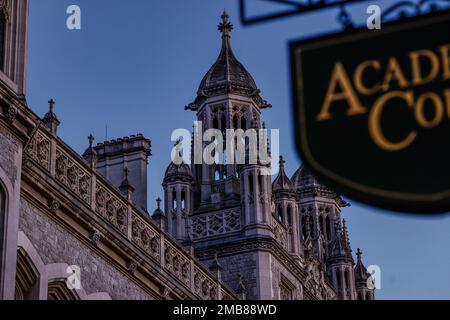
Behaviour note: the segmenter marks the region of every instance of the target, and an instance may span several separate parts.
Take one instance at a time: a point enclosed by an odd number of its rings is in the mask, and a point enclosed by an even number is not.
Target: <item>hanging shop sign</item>
[[[291,43],[292,86],[297,148],[304,163],[321,181],[345,195],[379,207],[408,212],[431,213],[450,211],[450,13],[440,12],[420,17],[404,19],[384,25],[381,30],[362,29],[308,40]]]

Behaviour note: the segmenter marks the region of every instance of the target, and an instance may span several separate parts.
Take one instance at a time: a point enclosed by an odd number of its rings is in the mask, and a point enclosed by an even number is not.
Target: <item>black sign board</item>
[[[363,202],[389,209],[408,212],[433,213],[450,211],[450,12],[439,12],[420,17],[404,19],[383,25],[381,30],[362,29],[308,40],[291,43],[292,85],[297,147],[306,166],[323,182],[342,194]]]

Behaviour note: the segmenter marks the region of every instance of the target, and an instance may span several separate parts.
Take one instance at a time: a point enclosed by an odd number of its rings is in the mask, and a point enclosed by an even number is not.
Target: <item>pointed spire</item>
[[[279,172],[277,177],[274,181],[272,187],[273,191],[282,190],[293,190],[293,185],[289,178],[287,176],[284,169],[286,161],[283,158],[283,156],[280,156],[279,161]]]
[[[128,179],[129,171],[128,167],[125,166],[123,171],[124,175],[124,179],[119,187],[119,189],[130,201],[131,199],[131,195],[134,191],[134,188],[130,183]]]
[[[280,155],[279,159],[279,163],[280,169],[283,169],[284,171],[284,166],[286,162],[283,158],[284,157]]]
[[[206,99],[225,94],[234,93],[245,97],[249,97],[253,99],[260,109],[271,107],[265,100],[261,98],[259,90],[253,78],[241,63],[236,58],[231,48],[230,37],[233,26],[230,22],[228,13],[224,11],[221,17],[221,21],[218,26],[218,30],[222,33],[222,45],[220,53],[216,61],[204,76],[198,88],[196,100],[184,107],[188,110],[198,110]]]
[[[91,133],[88,137],[89,146],[88,147],[85,151],[82,156],[86,162],[90,165],[91,168],[95,168],[96,167],[97,157],[97,153],[93,147],[94,137]]]
[[[160,206],[162,201],[159,197],[156,199],[157,207],[153,213],[151,217],[155,219],[160,218],[165,216],[164,212],[162,211]]]
[[[357,257],[357,263],[355,267],[355,280],[358,282],[362,282],[362,285],[368,279],[369,275],[367,271],[367,270],[363,264],[362,259],[363,252],[358,248],[356,253]]]
[[[49,110],[45,115],[43,119],[43,123],[46,128],[53,134],[56,135],[57,131],[57,127],[61,124],[60,123],[55,113],[54,112],[54,108],[55,102],[52,97],[48,102],[49,106]]]

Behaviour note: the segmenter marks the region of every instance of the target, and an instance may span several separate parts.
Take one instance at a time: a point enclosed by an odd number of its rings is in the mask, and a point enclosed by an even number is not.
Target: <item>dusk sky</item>
[[[152,141],[152,156],[149,162],[149,211],[153,212],[156,198],[163,195],[161,184],[173,144],[170,139],[173,130],[179,128],[191,129],[196,113],[184,110],[184,106],[194,100],[200,80],[217,58],[220,48],[220,35],[216,28],[225,7],[234,26],[231,41],[235,55],[254,77],[262,95],[273,107],[262,114],[268,128],[280,129],[280,152],[285,158],[287,171],[291,176],[301,163],[294,145],[289,66],[288,44],[290,40],[306,38],[339,30],[335,10],[293,17],[253,26],[242,26],[239,21],[237,0],[95,0],[31,0],[28,66],[27,99],[30,108],[41,117],[48,109],[47,102],[51,96],[56,100],[55,111],[61,122],[58,135],[80,154],[87,148],[87,135],[92,133],[98,142],[141,132]],[[377,299],[450,299],[450,250],[446,250],[450,242],[450,220],[448,215],[429,217],[413,216],[380,210],[349,200],[353,206],[342,211],[347,220],[353,252],[359,247],[364,251],[364,265],[378,265],[381,269],[381,289],[376,292]],[[82,29],[71,31],[66,28],[66,8],[72,4],[80,5],[82,15]],[[384,9],[391,1],[378,1],[372,0],[353,6],[349,11],[356,22],[365,23],[365,12],[368,4],[378,4]],[[260,12],[271,8],[255,0],[252,12]]]

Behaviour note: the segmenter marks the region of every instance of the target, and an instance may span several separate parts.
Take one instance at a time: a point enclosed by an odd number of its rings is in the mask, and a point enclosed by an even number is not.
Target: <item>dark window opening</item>
[[[176,192],[174,189],[172,192],[172,208],[175,209],[177,208],[177,197]]]
[[[181,208],[184,209],[186,208],[186,195],[184,190],[182,190],[181,195]]]
[[[291,226],[292,224],[292,209],[290,205],[287,208],[287,221]]]
[[[283,206],[279,205],[278,204],[277,217],[280,222],[284,222],[282,207]]]

